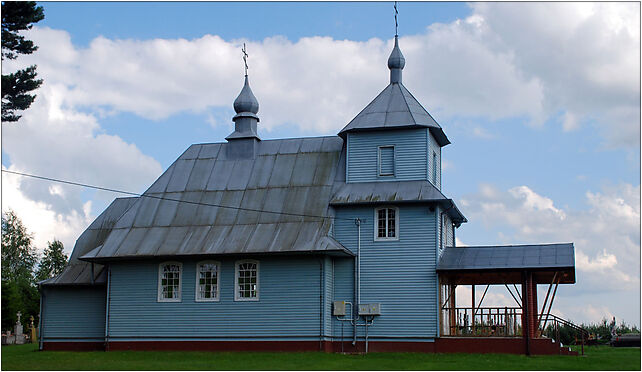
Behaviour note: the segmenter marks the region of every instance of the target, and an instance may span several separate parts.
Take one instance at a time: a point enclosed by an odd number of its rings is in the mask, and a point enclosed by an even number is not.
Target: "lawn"
[[[142,352],[138,351],[90,352],[39,352],[36,345],[14,345],[1,347],[1,370],[640,370],[640,348],[613,348],[606,346],[585,347],[585,356],[534,356],[491,354],[433,354],[411,353],[371,353],[367,355],[348,355],[312,352],[300,353],[262,353],[246,352],[242,353],[214,352]]]

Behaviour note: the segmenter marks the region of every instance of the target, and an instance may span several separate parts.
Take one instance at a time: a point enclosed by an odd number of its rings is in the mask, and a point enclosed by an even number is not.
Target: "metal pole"
[[[555,272],[554,276],[551,283],[550,283],[543,305],[542,309],[539,315],[538,324],[538,328],[541,323],[542,318],[544,313],[544,308],[545,310],[546,306],[549,296],[551,290],[557,276],[557,272]]]
[[[474,336],[475,332],[475,286],[476,285],[472,284],[473,289],[472,294],[473,294],[472,303],[472,309],[470,312],[470,320],[471,332]]]
[[[358,218],[354,220],[358,228],[358,237],[357,256],[355,259],[354,287],[355,294],[356,310],[354,305],[352,308],[353,330],[353,340],[352,344],[356,349],[357,335],[358,311],[358,307],[360,302],[360,295],[359,291],[360,287],[360,279],[359,275],[360,263],[360,230],[361,220]]]
[[[557,288],[559,284],[559,279],[558,282],[557,282],[551,298],[547,312],[547,313],[543,326],[544,327],[546,326],[547,322],[551,309],[556,293]]]

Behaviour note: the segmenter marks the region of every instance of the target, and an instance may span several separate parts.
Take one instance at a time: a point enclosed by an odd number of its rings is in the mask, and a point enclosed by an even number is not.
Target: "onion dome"
[[[247,112],[257,115],[259,108],[259,104],[250,87],[248,77],[246,74],[244,85],[239,95],[235,100],[233,105],[236,113],[239,114]]]
[[[398,42],[398,36],[395,36],[395,40],[394,47],[389,57],[388,62],[388,66],[390,70],[390,83],[402,83],[402,71],[405,65],[405,59],[399,47]]]

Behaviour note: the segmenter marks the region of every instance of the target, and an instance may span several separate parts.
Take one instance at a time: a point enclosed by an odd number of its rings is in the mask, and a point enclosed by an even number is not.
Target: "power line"
[[[221,205],[220,204],[206,203],[184,200],[170,198],[146,194],[141,194],[117,189],[98,186],[48,177],[24,173],[2,169],[2,172],[11,174],[43,180],[52,182],[56,182],[76,186],[117,193],[139,197],[143,197],[155,199],[171,201],[175,202],[229,209],[253,212],[266,213],[300,217],[305,217],[326,219],[327,218],[341,220],[347,220],[354,221],[354,218],[342,218],[330,216],[322,216],[273,211]]]

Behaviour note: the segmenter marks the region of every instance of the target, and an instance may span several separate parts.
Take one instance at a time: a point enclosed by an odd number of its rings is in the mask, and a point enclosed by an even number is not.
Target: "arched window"
[[[258,301],[259,297],[259,262],[254,260],[243,260],[236,262],[235,277],[235,301]]]
[[[375,209],[375,241],[395,240],[399,240],[399,209],[395,207],[383,207]]]
[[[158,302],[181,302],[181,286],[182,264],[178,262],[164,262],[159,265],[158,292]]]
[[[219,301],[220,263],[215,261],[203,261],[196,264],[196,292],[195,301]]]

